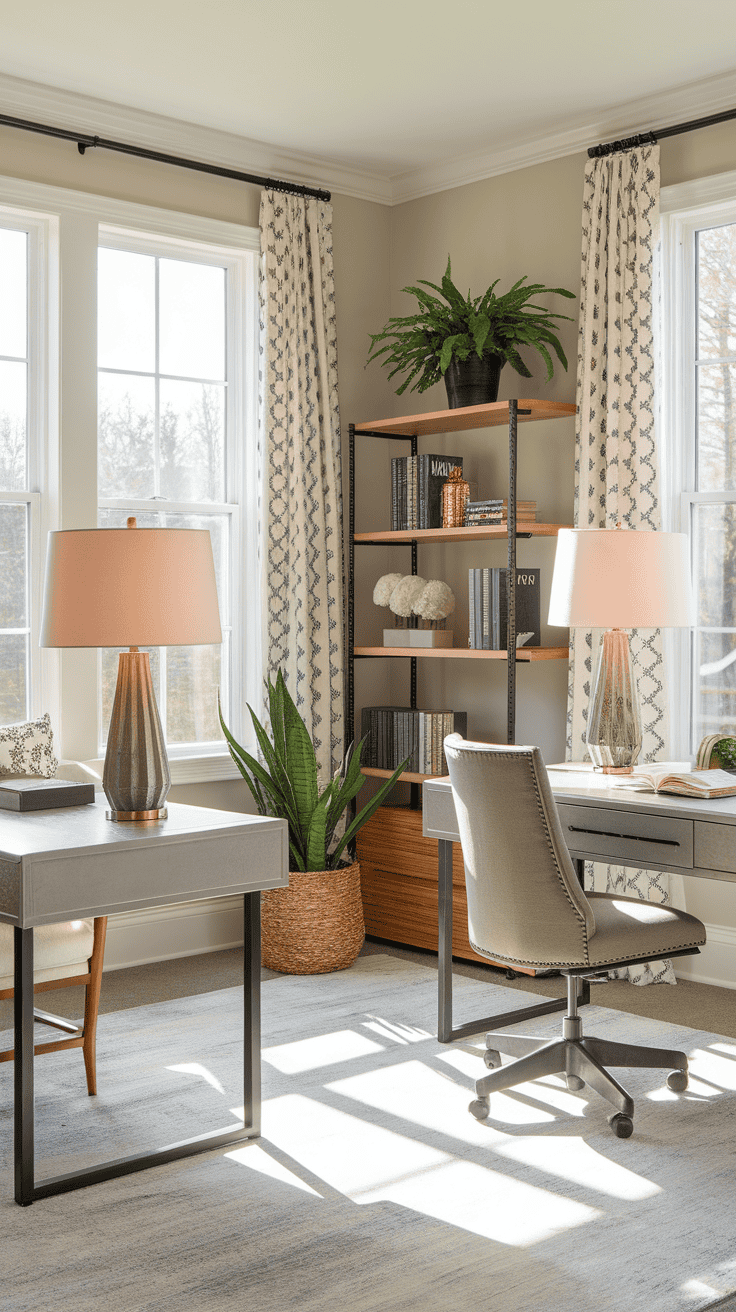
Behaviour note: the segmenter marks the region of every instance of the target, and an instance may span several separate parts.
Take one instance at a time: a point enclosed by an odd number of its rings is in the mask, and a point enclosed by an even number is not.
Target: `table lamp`
[[[132,516],[124,529],[67,530],[49,533],[40,646],[45,647],[130,647],[119,655],[118,677],[107,742],[102,784],[110,807],[106,818],[115,821],[148,821],[166,818],[165,802],[171,783],[163,732],[152,683],[148,653],[138,647],[215,644],[222,642],[211,540],[209,531],[184,529],[138,529]]]
[[[691,627],[695,621],[690,579],[689,545],[686,534],[624,529],[619,525],[613,529],[561,529],[558,534],[548,619],[549,625],[607,629],[601,640],[597,669],[588,714],[586,744],[595,767],[605,773],[631,773],[641,748],[642,734],[638,695],[632,665],[627,628]]]

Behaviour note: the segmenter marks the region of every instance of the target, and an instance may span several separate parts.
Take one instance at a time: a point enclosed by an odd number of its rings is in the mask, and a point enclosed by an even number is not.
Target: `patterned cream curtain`
[[[263,669],[273,677],[280,668],[310,732],[324,777],[333,772],[342,759],[344,732],[343,558],[341,458],[337,379],[337,349],[330,205],[319,200],[263,191],[260,204],[261,274],[260,430],[262,445],[264,505],[262,521],[263,563]]]
[[[578,361],[575,481],[575,525],[581,528],[613,528],[619,520],[625,528],[657,530],[661,528],[654,418],[653,262],[658,236],[659,198],[659,147],[655,144],[588,161],[584,184],[581,290]],[[630,639],[642,713],[642,762],[666,758],[667,732],[663,677],[663,651],[660,631],[632,631]],[[587,759],[585,739],[587,714],[601,631],[571,631],[568,701],[568,759]],[[657,872],[596,864],[588,867],[587,880],[593,888],[662,903],[670,902],[670,878]],[[676,981],[670,962],[659,961],[611,972],[639,984]]]

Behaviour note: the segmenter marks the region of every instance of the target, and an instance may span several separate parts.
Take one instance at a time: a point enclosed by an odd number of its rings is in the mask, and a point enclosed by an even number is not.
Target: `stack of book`
[[[453,468],[458,467],[462,470],[462,457],[425,454],[413,456],[392,458],[391,465],[392,487],[391,530],[425,529],[442,527],[442,488]]]
[[[508,514],[508,502],[506,498],[498,498],[481,501],[467,502],[466,507],[465,522],[466,526],[474,525],[479,526],[505,522]],[[516,504],[517,509],[516,514],[517,521],[536,521],[537,505],[535,500],[519,500]]]
[[[428,712],[402,707],[364,707],[362,713],[362,737],[366,739],[362,754],[362,765],[376,769],[394,770],[408,756],[407,772],[429,775],[447,774],[447,770],[443,748],[443,739],[450,733],[457,732],[467,736],[467,716],[465,712],[443,711]]]
[[[485,650],[504,650],[507,646],[507,568],[482,568],[469,570],[469,648]],[[540,569],[517,568],[515,602],[516,646],[541,646],[540,600]]]

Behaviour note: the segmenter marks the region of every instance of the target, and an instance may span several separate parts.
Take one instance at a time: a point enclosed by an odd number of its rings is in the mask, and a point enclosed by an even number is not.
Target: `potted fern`
[[[302,718],[287,689],[282,672],[278,670],[275,681],[267,680],[271,736],[248,706],[263,764],[254,758],[234,738],[219,715],[232,758],[254,798],[258,813],[287,819],[289,827],[290,871],[288,888],[266,890],[262,897],[262,961],[269,968],[293,974],[314,974],[345,968],[355,960],[365,939],[359,864],[351,859],[347,850],[358,832],[380,806],[407,764],[405,760],[340,834],[341,820],[366,780],[361,773],[362,740],[348,748],[342,764],[328,784],[321,788],[315,749]]]
[[[508,362],[522,377],[531,378],[531,372],[518,351],[527,346],[539,352],[545,363],[548,382],[553,376],[554,366],[551,350],[567,371],[568,363],[556,333],[557,321],[571,318],[536,304],[534,298],[552,294],[574,299],[574,292],[527,282],[524,275],[502,296],[495,295],[498,279],[480,296],[463,295],[452,281],[450,257],[440,286],[425,280],[403,289],[419,301],[419,312],[409,316],[390,318],[380,333],[371,334],[371,347],[367,363],[377,360],[390,369],[389,378],[401,373],[408,375],[397,389],[398,396],[408,389],[423,392],[444,378],[447,390],[449,409],[486,403],[497,400],[501,368]]]

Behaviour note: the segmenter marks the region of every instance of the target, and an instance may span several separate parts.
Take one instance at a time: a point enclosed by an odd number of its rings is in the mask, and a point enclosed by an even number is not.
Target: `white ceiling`
[[[601,125],[646,128],[649,122],[628,123],[629,102],[645,102],[654,122],[659,99],[674,113],[678,88],[688,88],[681,104],[692,106],[692,84],[716,78],[722,95],[731,78],[736,93],[736,2],[730,0],[556,0],[503,0],[291,0],[125,0],[35,0],[27,5],[3,5],[0,73],[241,136],[290,153],[387,180],[486,153],[514,152],[550,134],[572,134]]]

